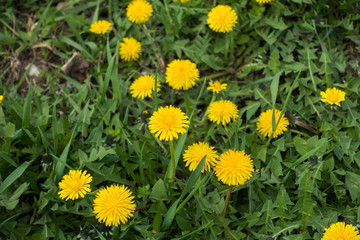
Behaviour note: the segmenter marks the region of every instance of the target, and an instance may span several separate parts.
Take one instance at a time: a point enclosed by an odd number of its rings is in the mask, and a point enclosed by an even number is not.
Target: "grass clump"
[[[306,239],[357,238],[360,213],[360,184],[359,67],[360,45],[359,22],[360,6],[358,1],[315,1],[305,0],[241,1],[157,0],[44,2],[32,1],[6,1],[0,13],[0,234],[8,239]]]

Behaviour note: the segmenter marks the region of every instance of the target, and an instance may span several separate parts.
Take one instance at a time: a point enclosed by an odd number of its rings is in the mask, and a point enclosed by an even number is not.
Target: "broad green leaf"
[[[168,199],[168,197],[165,185],[162,179],[159,179],[154,185],[152,189],[152,191],[149,197],[151,199],[155,201],[163,201]]]

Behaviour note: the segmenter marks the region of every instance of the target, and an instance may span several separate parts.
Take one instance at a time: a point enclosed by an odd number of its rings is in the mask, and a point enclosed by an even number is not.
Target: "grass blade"
[[[13,183],[21,176],[30,164],[31,163],[25,162],[22,164],[13,171],[4,181],[0,186],[0,193],[2,193],[4,191]]]
[[[35,28],[31,34],[30,41],[30,45],[32,45],[33,44],[35,40],[39,30],[46,16],[50,6],[51,6],[53,1],[50,1],[46,8],[45,9],[38,22],[37,23],[37,24]]]
[[[162,227],[163,228],[168,228],[171,224],[174,218],[177,211],[177,206],[182,198],[194,187],[192,186],[196,186],[196,182],[197,183],[202,170],[205,163],[206,156],[205,155],[195,170],[190,176],[180,197],[175,201],[166,214],[164,220]]]
[[[29,126],[31,121],[31,104],[32,90],[33,88],[31,83],[29,86],[29,88],[28,93],[26,99],[23,110],[22,125],[23,128],[25,128]]]

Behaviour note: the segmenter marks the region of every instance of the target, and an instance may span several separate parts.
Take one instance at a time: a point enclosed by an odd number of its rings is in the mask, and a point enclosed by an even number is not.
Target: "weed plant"
[[[153,11],[145,23],[133,23],[127,15],[128,0],[11,1],[1,0],[0,15],[0,115],[0,239],[22,240],[27,239],[278,239],[290,240],[325,239],[324,231],[335,223],[344,222],[358,231],[360,215],[360,106],[358,102],[360,82],[360,4],[358,0],[275,0],[262,4],[254,0],[193,0],[187,1],[149,0]],[[126,186],[115,196],[132,195],[131,199],[123,200],[131,216],[117,224],[100,221],[94,211],[94,201],[108,186]],[[149,123],[154,114],[170,105],[184,115],[175,137],[156,137],[156,130],[149,130]],[[86,170],[91,177],[90,191],[73,199],[60,198],[60,183],[71,170]],[[208,25],[208,13],[217,5],[229,5],[237,15],[236,24],[224,32],[215,32]],[[198,76],[186,68],[177,72],[190,79],[187,87],[177,87],[167,79],[169,64],[178,59],[190,61],[199,72]],[[146,81],[154,81],[149,94],[133,95],[130,85],[143,75],[152,75]],[[124,38],[133,38],[141,44],[140,53],[132,56],[130,50],[119,55]],[[231,160],[232,165],[215,165],[232,152],[246,154],[247,163]],[[107,20],[112,28],[99,35],[89,30],[90,26],[98,20]],[[190,154],[191,148],[201,141],[207,143],[214,152]],[[333,98],[325,90],[334,88],[342,91]],[[221,179],[213,167],[228,171]],[[226,105],[209,108],[221,100],[227,100]],[[183,81],[181,76],[173,73],[173,81]],[[218,93],[214,92],[214,84],[223,84]],[[228,180],[233,172],[240,180]],[[116,202],[119,197],[112,197],[108,203]],[[220,119],[224,111],[228,117]],[[250,175],[242,175],[247,168]],[[161,123],[157,129],[168,126]],[[267,117],[259,116],[268,111]]]

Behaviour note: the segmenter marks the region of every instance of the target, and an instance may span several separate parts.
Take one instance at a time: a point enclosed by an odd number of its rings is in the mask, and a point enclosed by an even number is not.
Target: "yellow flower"
[[[332,105],[335,104],[338,106],[340,106],[340,102],[344,101],[345,99],[345,92],[334,87],[334,88],[330,89],[332,88],[325,89],[327,90],[324,92],[322,91],[320,94],[322,97],[321,101],[324,102],[326,102]]]
[[[256,0],[256,2],[260,3],[264,4],[262,3],[267,3],[273,1],[271,0]]]
[[[210,104],[208,111],[208,114],[209,120],[217,124],[220,124],[220,122],[224,125],[228,124],[231,120],[231,118],[235,120],[238,116],[238,110],[236,105],[230,101],[228,100],[220,100],[214,102]]]
[[[272,121],[273,111],[272,109],[268,109],[267,111],[261,113],[259,119],[257,123],[257,130],[265,137],[269,136],[270,138],[272,131]],[[278,136],[283,134],[286,130],[287,132],[287,127],[289,123],[288,119],[284,116],[282,116],[279,122],[273,135],[273,138],[277,138]],[[275,110],[275,125],[279,119],[281,113],[282,112],[276,109]]]
[[[98,34],[105,34],[107,32],[112,30],[112,24],[109,22],[105,20],[100,20],[91,24],[90,29],[91,32]]]
[[[0,103],[3,107],[3,101],[2,103],[4,96],[2,95],[0,95]]]
[[[131,93],[133,97],[137,97],[143,99],[146,97],[151,97],[153,91],[155,91],[155,80],[154,76],[146,75],[145,76],[141,76],[133,82],[130,86]],[[160,90],[160,84],[157,80],[157,92],[161,91]]]
[[[187,90],[191,88],[195,85],[195,81],[199,79],[199,71],[196,67],[196,66],[197,65],[189,60],[174,60],[167,66],[166,71],[166,81],[169,85],[171,87],[177,90]]]
[[[104,222],[106,226],[117,226],[121,223],[123,224],[127,222],[129,218],[133,216],[136,206],[134,202],[134,196],[131,196],[132,192],[123,185],[112,185],[112,186],[101,189],[97,194],[93,204],[94,208],[93,213],[97,214],[96,215],[96,219],[100,222]]]
[[[140,42],[133,38],[124,38],[123,41],[125,42],[121,43],[120,44],[120,48],[119,50],[120,58],[128,62],[133,61],[137,61],[135,60],[139,59],[141,52],[141,48],[142,46]]]
[[[152,15],[153,11],[152,5],[148,2],[145,0],[135,0],[131,1],[127,8],[127,12],[126,14],[129,20],[137,24],[141,24],[147,22]]]
[[[222,32],[224,33],[229,32],[233,30],[233,28],[237,22],[237,16],[235,12],[230,6],[226,5],[219,5],[215,7],[209,12],[207,22],[209,26],[213,31],[218,32]]]
[[[154,136],[160,139],[160,140],[171,141],[174,139],[178,139],[178,134],[182,134],[186,132],[186,129],[189,125],[188,117],[182,112],[180,108],[178,108],[171,106],[161,107],[155,112],[153,114],[150,118],[149,125],[150,132],[156,135]]]
[[[181,3],[185,3],[191,0],[180,0]],[[178,0],[173,0],[176,2],[178,2]]]
[[[89,173],[88,175],[86,170],[83,171],[79,170],[70,170],[68,174],[64,176],[63,177],[61,181],[59,183],[59,188],[62,190],[58,192],[58,193],[61,199],[65,199],[66,202],[70,197],[71,200],[78,199],[79,197],[83,198],[86,193],[91,191],[90,188],[90,184],[92,180],[92,175],[91,177]]]
[[[209,87],[207,87],[207,90],[211,90],[215,93],[219,93],[221,91],[226,89],[227,85],[228,84],[223,83],[225,84],[222,84],[218,81],[214,81],[216,82],[211,82],[209,83]]]
[[[264,137],[269,136],[269,138],[272,132],[272,119],[273,111],[272,109],[268,109],[267,111],[261,113],[259,119],[259,121],[255,124],[257,125],[257,129]],[[285,116],[281,116],[280,122],[279,122],[273,135],[273,138],[276,138],[282,134],[286,131],[287,131],[287,126],[289,126],[289,121]],[[276,109],[275,110],[275,125],[279,119],[281,113],[282,112]]]
[[[225,184],[230,185],[228,186],[242,185],[248,180],[252,177],[252,172],[254,172],[254,168],[252,158],[243,151],[229,150],[220,155],[219,160],[214,168],[215,174],[218,178],[221,181]]]
[[[205,155],[206,155],[205,163],[202,172],[211,170],[211,165],[214,166],[216,165],[216,160],[218,157],[215,150],[214,149],[213,151],[214,147],[210,147],[208,143],[198,142],[200,143],[195,143],[192,145],[188,147],[183,156],[184,160],[185,163],[186,161],[185,167],[189,167],[189,171],[194,171]]]
[[[360,240],[360,236],[359,233],[353,225],[347,225],[346,226],[344,222],[340,222],[333,224],[328,228],[325,229],[324,237],[320,240]]]

